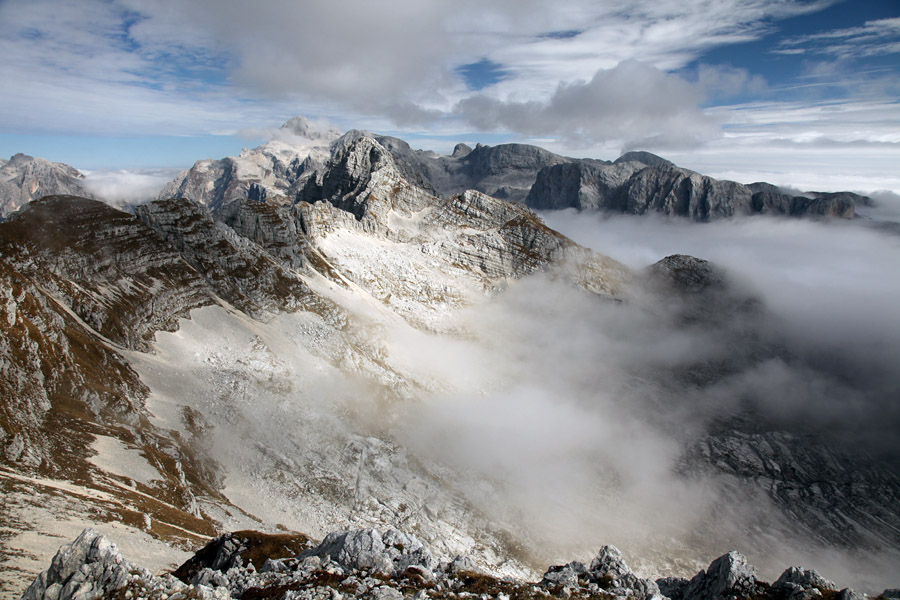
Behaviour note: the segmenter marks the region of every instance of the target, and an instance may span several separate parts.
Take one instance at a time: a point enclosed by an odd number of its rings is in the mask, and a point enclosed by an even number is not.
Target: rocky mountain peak
[[[675,167],[675,164],[657,155],[644,151],[630,151],[625,153],[615,160],[614,164],[626,162],[636,162],[653,167]]]
[[[297,116],[290,119],[281,126],[281,129],[299,137],[305,139],[323,144],[328,144],[339,138],[343,133],[339,130],[330,126],[312,122],[304,116]]]
[[[0,165],[0,221],[29,202],[46,195],[76,195],[84,197],[94,197],[82,187],[83,174],[69,165],[51,162],[41,158],[37,158],[21,153],[12,156],[10,160]]]
[[[31,162],[35,160],[32,156],[22,153],[17,153],[12,156],[6,164],[16,167],[20,167]]]
[[[472,152],[473,150],[472,148],[464,143],[458,143],[454,148],[451,155],[452,158],[462,158]]]

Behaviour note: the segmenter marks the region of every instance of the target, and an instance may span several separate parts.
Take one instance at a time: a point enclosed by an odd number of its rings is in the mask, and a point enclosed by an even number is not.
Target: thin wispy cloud
[[[900,17],[867,21],[863,26],[839,29],[785,39],[778,47],[772,50],[773,53],[794,54],[825,54],[843,58],[856,57],[880,56],[900,53]]]

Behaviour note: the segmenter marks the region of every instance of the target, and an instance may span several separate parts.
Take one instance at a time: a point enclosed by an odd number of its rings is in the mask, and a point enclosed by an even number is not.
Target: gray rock
[[[151,201],[135,208],[135,213],[144,224],[177,249],[185,261],[201,273],[208,284],[221,297],[252,316],[259,316],[268,310],[293,310],[310,295],[303,281],[282,262],[232,229],[216,221],[204,206],[186,199]],[[279,244],[273,232],[271,244]],[[250,226],[241,220],[245,233]],[[285,224],[284,235],[291,235]],[[276,220],[284,215],[272,216],[272,221]],[[276,226],[272,225],[270,231],[275,232]]]
[[[0,221],[30,202],[45,196],[54,195],[70,195],[93,198],[83,187],[84,176],[76,169],[66,164],[52,162],[20,153],[13,156],[7,161],[0,162]]]
[[[416,538],[395,530],[388,530],[384,534],[374,529],[330,533],[318,546],[303,552],[299,558],[303,559],[314,556],[322,558],[328,558],[348,569],[363,570],[391,575],[397,575],[412,565],[430,573],[435,563],[430,551]]]
[[[666,257],[649,267],[649,271],[656,277],[669,282],[682,292],[695,293],[714,287],[721,286],[725,280],[725,273],[708,261],[691,256],[678,254]]]
[[[885,598],[892,599],[896,599],[900,598],[900,588],[888,588],[883,591],[880,595],[880,597]]]
[[[153,577],[147,570],[125,560],[112,542],[92,529],[85,529],[72,543],[61,547],[53,559],[50,567],[38,576],[22,595],[22,600],[85,600],[112,596],[114,592],[124,587],[136,576],[149,580]]]
[[[638,577],[630,569],[625,562],[621,553],[616,547],[607,545],[603,547],[592,561],[589,568],[590,578],[607,592],[620,596],[644,598],[659,594],[660,590],[655,581]]]
[[[866,594],[854,591],[854,589],[846,588],[840,591],[840,600],[867,600],[868,596]]]
[[[749,598],[756,589],[756,570],[748,564],[745,557],[740,553],[732,551],[716,559],[705,572],[701,571],[691,580],[684,592],[683,600],[715,600],[735,598]]]
[[[403,600],[403,594],[398,590],[394,588],[386,586],[380,586],[375,588],[369,593],[369,597],[373,600]]]
[[[657,579],[656,582],[661,594],[671,600],[682,600],[685,591],[690,583],[690,580],[678,577],[666,577]]]
[[[478,572],[477,565],[468,556],[458,555],[449,563],[440,569],[453,577],[463,572]]]
[[[565,588],[574,588],[580,585],[580,580],[588,577],[590,572],[586,565],[580,562],[575,561],[561,566],[552,566],[544,574],[542,580],[545,583],[561,586]]]
[[[816,571],[796,566],[791,566],[783,572],[773,585],[774,588],[788,584],[793,584],[798,585],[806,589],[815,588],[832,590],[836,589],[835,583],[825,579],[819,575]]]
[[[656,167],[675,167],[674,163],[669,161],[649,152],[643,151],[630,151],[623,154],[612,163],[617,164],[627,162],[636,162],[647,166]]]

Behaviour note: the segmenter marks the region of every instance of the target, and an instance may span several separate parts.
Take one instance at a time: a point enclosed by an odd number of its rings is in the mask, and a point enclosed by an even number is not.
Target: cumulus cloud
[[[457,104],[454,112],[474,126],[486,130],[505,129],[529,136],[556,135],[582,144],[611,139],[624,140],[626,144],[658,147],[695,145],[718,134],[717,123],[700,110],[701,91],[684,80],[637,61],[628,60],[609,70],[598,70],[591,80],[560,84],[549,101],[505,101],[483,95],[466,98]]]
[[[638,58],[659,70],[683,68],[709,47],[757,38],[768,31],[767,21],[817,10],[823,3],[790,2],[773,4],[762,0],[732,0],[710,7],[707,2],[637,2],[625,12],[613,6],[584,1],[573,3],[564,11],[544,0],[487,3],[465,0],[449,5],[398,0],[377,4],[350,2],[269,2],[252,8],[239,1],[181,3],[170,0],[98,2],[86,7],[44,0],[3,2],[0,47],[8,58],[0,68],[4,79],[18,82],[14,93],[4,95],[2,111],[9,123],[21,127],[98,132],[130,130],[179,133],[263,126],[262,115],[316,114],[389,119],[396,126],[440,125],[460,100],[517,105],[583,95],[594,100],[598,91],[577,83],[616,69],[617,64]],[[483,60],[498,64],[508,76],[493,87],[496,95],[472,97],[457,68]],[[664,120],[662,131],[648,131],[640,136],[674,139]],[[629,118],[634,122],[648,116],[641,105]],[[656,96],[672,91],[661,77]],[[578,35],[552,35],[572,30]]]

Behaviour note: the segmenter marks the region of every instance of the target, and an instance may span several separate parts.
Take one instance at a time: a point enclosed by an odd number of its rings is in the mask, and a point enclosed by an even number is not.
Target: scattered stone
[[[792,566],[785,570],[772,586],[776,588],[792,584],[807,589],[815,588],[832,590],[836,589],[835,583],[825,579],[819,575],[816,571],[796,566]]]

